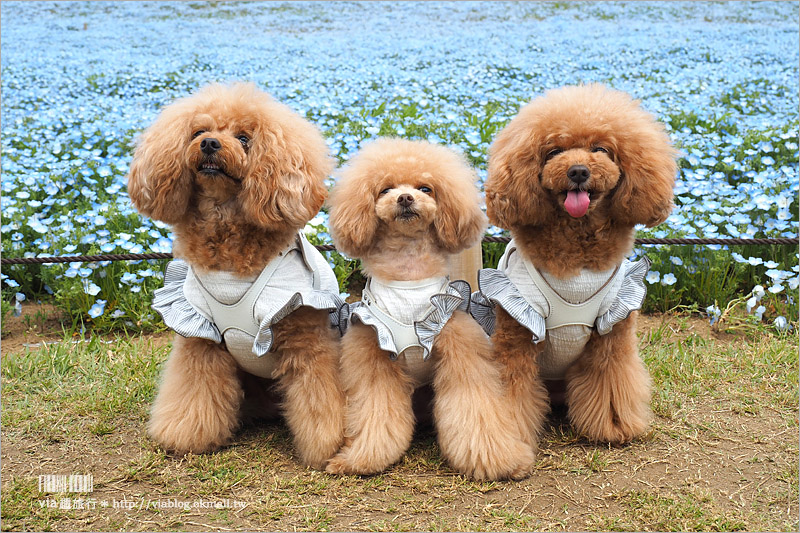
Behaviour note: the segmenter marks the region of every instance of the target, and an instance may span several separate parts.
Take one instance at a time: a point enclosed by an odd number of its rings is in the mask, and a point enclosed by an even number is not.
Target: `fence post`
[[[478,244],[461,252],[451,258],[450,271],[450,280],[464,280],[469,283],[473,292],[477,290],[478,286],[477,281],[477,274],[479,269],[482,268],[482,252],[481,243]]]

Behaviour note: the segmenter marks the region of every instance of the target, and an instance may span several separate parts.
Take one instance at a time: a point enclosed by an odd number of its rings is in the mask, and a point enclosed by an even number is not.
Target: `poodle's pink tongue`
[[[567,192],[567,197],[565,201],[564,206],[570,216],[576,218],[581,217],[586,214],[590,203],[590,198],[588,192],[579,190],[572,190]]]

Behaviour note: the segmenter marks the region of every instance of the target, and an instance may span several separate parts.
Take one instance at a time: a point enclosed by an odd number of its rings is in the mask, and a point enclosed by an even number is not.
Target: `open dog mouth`
[[[200,173],[212,177],[220,176],[236,181],[240,181],[235,178],[224,171],[224,167],[212,160],[205,160],[200,163],[198,170]]]
[[[574,218],[579,218],[585,215],[589,208],[591,200],[591,191],[579,189],[574,189],[565,191],[566,197],[564,201],[564,206],[569,215]]]

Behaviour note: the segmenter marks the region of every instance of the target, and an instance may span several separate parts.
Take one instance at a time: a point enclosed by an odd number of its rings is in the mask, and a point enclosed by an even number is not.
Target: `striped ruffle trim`
[[[168,264],[163,287],[155,291],[152,306],[162,317],[166,325],[184,337],[203,338],[220,344],[223,340],[218,329],[211,319],[196,308],[186,299],[184,292],[184,284],[189,272],[189,265],[181,260],[174,260]],[[347,314],[347,306],[339,295],[326,291],[310,290],[285,293],[286,302],[271,316],[264,317],[260,323],[259,330],[255,337],[252,350],[254,354],[260,357],[266,354],[270,349],[274,340],[272,326],[300,307],[308,307],[328,311],[331,327],[337,328],[342,335],[346,326]]]
[[[466,281],[457,280],[449,283],[445,293],[434,294],[430,299],[431,305],[430,311],[421,319],[414,322],[414,327],[419,343],[423,349],[423,360],[427,360],[430,356],[435,340],[455,311],[460,310],[468,313],[470,297],[470,286]],[[355,320],[371,327],[375,330],[380,348],[385,351],[389,352],[391,360],[397,359],[399,354],[393,337],[388,327],[370,312],[369,308],[360,302],[349,305],[350,320]]]
[[[625,269],[622,285],[615,299],[608,310],[596,319],[595,325],[599,334],[604,335],[610,332],[613,326],[625,319],[634,311],[641,309],[645,298],[647,290],[644,281],[651,265],[650,259],[645,256],[636,262],[624,261],[622,265]]]
[[[513,318],[532,333],[532,342],[537,343],[544,340],[546,331],[545,318],[533,308],[507,276],[502,272],[495,269],[481,269],[478,275],[479,290],[471,295],[470,313],[481,326],[487,334],[492,335],[495,328],[495,306],[499,305]]]
[[[546,331],[546,319],[533,308],[504,273],[495,269],[482,269],[479,273],[479,290],[471,295],[470,313],[490,336],[495,330],[495,306],[499,305],[517,321],[532,333],[532,340],[535,344],[544,340]],[[646,294],[645,277],[650,267],[651,263],[647,256],[636,262],[624,261],[621,267],[625,269],[620,289],[608,310],[596,319],[595,326],[599,334],[604,335],[609,333],[614,325],[627,318],[633,311],[641,309]]]
[[[165,324],[181,336],[192,338],[202,338],[218,343],[223,342],[219,331],[213,323],[210,317],[199,312],[185,297],[183,287],[189,271],[189,266],[184,260],[173,260],[167,266],[164,279],[164,286],[155,291],[152,306],[162,317]]]

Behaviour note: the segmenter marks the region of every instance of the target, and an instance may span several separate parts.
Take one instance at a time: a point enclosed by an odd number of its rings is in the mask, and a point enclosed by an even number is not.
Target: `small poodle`
[[[515,408],[515,420],[534,449],[549,405],[548,388],[553,392],[552,400],[565,402],[570,420],[581,434],[596,442],[624,443],[645,432],[651,417],[649,406],[651,391],[650,376],[638,353],[635,321],[645,295],[644,278],[650,261],[629,262],[637,223],[652,227],[664,221],[671,212],[677,157],[663,126],[626,94],[595,84],[554,89],[524,106],[490,146],[486,192],[489,221],[511,231],[512,239],[497,269],[483,269],[479,275],[479,292],[473,295],[472,313],[492,336],[493,348]]]
[[[360,260],[368,279],[361,301],[350,307],[351,323],[342,340],[341,376],[347,399],[344,448],[328,462],[328,473],[368,474],[380,472],[399,460],[410,445],[416,421],[411,400],[415,389],[431,382],[434,393],[433,415],[442,454],[456,470],[477,479],[524,478],[530,471],[535,457],[511,422],[510,406],[502,390],[499,369],[492,361],[488,337],[467,312],[470,288],[465,281],[450,281],[447,275],[451,256],[479,241],[487,221],[480,208],[475,174],[464,159],[446,147],[424,142],[384,138],[367,145],[345,167],[329,198],[331,231],[337,249]]]
[[[157,290],[152,304],[176,334],[172,352],[166,363],[148,427],[149,434],[164,448],[180,453],[212,451],[229,443],[243,416],[275,416],[277,396],[272,389],[276,383],[283,400],[282,408],[302,462],[318,469],[340,448],[343,436],[344,397],[338,374],[340,297],[335,276],[324,258],[306,241],[301,230],[318,211],[327,195],[325,180],[334,166],[321,132],[290,109],[247,82],[230,85],[213,84],[166,107],[141,137],[131,164],[128,189],[135,207],[143,214],[171,225],[175,236],[174,253],[177,259],[168,266],[164,288]]]

